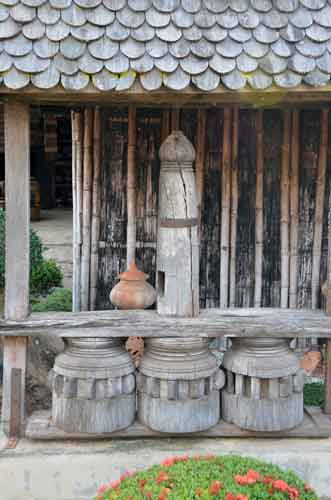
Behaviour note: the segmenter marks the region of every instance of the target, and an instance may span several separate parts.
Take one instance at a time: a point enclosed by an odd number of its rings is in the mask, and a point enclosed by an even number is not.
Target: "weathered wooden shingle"
[[[156,90],[163,86],[173,90],[180,90],[192,85],[205,92],[214,91],[219,85],[238,91],[247,86],[260,91],[270,87],[292,88],[301,84],[317,87],[330,84],[331,68],[331,0],[0,0],[0,85],[16,90],[30,85],[46,90],[58,85],[70,90],[81,91],[90,85],[103,92],[126,90],[138,80],[143,88],[149,91]]]

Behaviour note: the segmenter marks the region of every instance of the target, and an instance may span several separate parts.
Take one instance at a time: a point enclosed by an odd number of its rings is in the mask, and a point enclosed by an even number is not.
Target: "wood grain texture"
[[[19,338],[15,337],[4,337],[3,344],[3,386],[2,409],[2,425],[4,431],[8,436],[15,422],[11,421],[15,418],[15,411],[13,403],[13,399],[20,398],[20,407],[18,409],[20,413],[18,417],[20,425],[19,435],[23,435],[24,433],[26,414],[26,402],[25,398],[26,388],[27,349],[28,337],[23,337]],[[13,385],[12,382],[13,369],[20,369],[20,382],[19,394],[12,392]]]
[[[96,311],[77,313],[34,313],[24,321],[12,321],[0,320],[0,327],[2,335],[11,336],[24,336],[37,335],[66,337],[95,337],[97,332],[97,337],[125,337],[130,336],[141,337],[171,337],[175,336],[219,337],[225,336],[234,337],[258,337],[273,336],[278,338],[311,337],[331,338],[331,326],[329,318],[321,311],[301,310],[290,310],[274,308],[235,308],[226,310],[214,309],[204,309],[197,318],[180,318],[160,316],[154,311],[122,311],[118,310]]]
[[[6,264],[5,287],[5,318],[16,320],[24,319],[29,313],[29,299],[30,245],[29,236],[30,214],[30,126],[29,105],[14,101],[7,101],[4,106],[5,120],[5,155],[6,171],[5,175],[6,181]],[[19,234],[19,245],[17,238]]]
[[[299,214],[299,151],[300,115],[298,110],[294,110],[292,116],[291,152],[291,175],[290,198],[290,215],[291,219],[290,234],[290,289],[289,304],[290,308],[296,308],[297,306],[298,269],[298,236]]]
[[[243,430],[232,424],[228,424],[221,419],[217,425],[210,429],[194,435],[195,437],[208,438],[227,437],[231,438],[238,437],[246,438],[250,437],[277,438],[324,438],[331,437],[331,422],[328,416],[322,413],[320,409],[316,407],[305,407],[304,420],[302,424],[293,429],[285,431],[268,433]],[[137,421],[127,429],[109,434],[93,434],[67,433],[57,428],[52,424],[49,411],[40,411],[32,414],[28,421],[26,434],[29,439],[44,440],[46,441],[51,440],[102,439],[109,438],[117,439],[144,438],[163,438],[168,439],[170,435],[153,431]],[[172,435],[176,438],[176,433]]]
[[[263,192],[264,162],[263,133],[263,110],[258,110],[256,116],[256,189],[255,212],[255,276],[254,299],[254,307],[260,307],[262,302],[262,277],[263,255]]]
[[[233,111],[232,136],[232,148],[231,171],[231,203],[230,226],[230,259],[229,282],[229,307],[235,307],[236,289],[236,253],[237,233],[238,211],[238,149],[239,117],[239,112],[238,108],[234,108]]]
[[[136,106],[130,105],[128,109],[128,139],[127,170],[127,248],[126,246],[127,254],[127,269],[135,259],[136,249],[136,233],[137,187],[136,158],[135,160],[136,152],[136,136],[137,132],[136,125]]]
[[[281,183],[280,187],[281,191],[281,213],[280,217],[281,235],[281,308],[288,308],[289,292],[289,263],[290,259],[289,252],[289,238],[290,216],[289,206],[290,200],[290,193],[289,189],[290,179],[290,143],[291,121],[291,115],[290,111],[283,111],[283,136],[282,153],[281,176]]]
[[[220,250],[220,307],[223,309],[228,307],[229,295],[229,256],[230,234],[230,219],[231,197],[231,148],[232,114],[232,108],[225,108],[224,111],[223,144],[222,148],[221,183],[221,227]]]

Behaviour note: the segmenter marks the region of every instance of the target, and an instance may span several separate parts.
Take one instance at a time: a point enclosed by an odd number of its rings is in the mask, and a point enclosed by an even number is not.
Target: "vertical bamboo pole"
[[[136,140],[136,107],[133,105],[129,105],[128,112],[128,146],[127,169],[127,266],[128,268],[135,259],[136,243],[136,167],[135,162]]]
[[[199,240],[201,236],[201,223],[202,207],[204,187],[204,173],[205,151],[205,143],[206,121],[206,110],[199,108],[197,114],[197,135],[196,158],[195,166],[196,174],[197,195],[198,213],[198,220]]]
[[[238,107],[233,110],[232,144],[231,187],[231,205],[230,228],[230,284],[229,299],[230,307],[235,307],[236,278],[236,251],[237,229],[238,205],[238,158],[239,112]]]
[[[230,187],[231,181],[231,128],[232,110],[229,108],[225,108],[224,111],[223,138],[222,161],[221,192],[222,196],[221,207],[221,232],[220,267],[220,308],[228,308],[229,286],[229,248],[230,226],[230,205],[231,191]]]
[[[180,108],[173,108],[171,112],[171,132],[176,130],[180,130]]]
[[[256,148],[257,152],[256,165],[256,193],[255,216],[256,219],[255,224],[255,282],[254,303],[255,307],[261,307],[262,299],[262,277],[263,255],[263,186],[264,164],[263,137],[263,110],[258,110],[256,117]]]
[[[80,216],[79,212],[80,204],[80,191],[78,181],[78,172],[79,168],[78,163],[81,158],[81,154],[79,150],[81,147],[81,112],[72,111],[71,114],[72,136],[72,188],[73,210],[73,290],[72,294],[73,302],[73,311],[77,313],[80,309],[80,282],[81,268],[80,270],[81,263],[80,246],[81,242],[80,227]]]
[[[299,213],[299,142],[300,114],[298,110],[294,110],[292,116],[291,156],[290,196],[290,217],[291,221],[290,228],[290,291],[289,302],[290,308],[297,308],[297,290],[298,268],[298,235]]]
[[[317,309],[318,305],[318,300],[320,292],[320,268],[322,244],[323,222],[325,191],[325,180],[327,161],[328,131],[328,108],[323,108],[321,112],[321,129],[319,153],[318,170],[316,184],[316,195],[314,228],[313,251],[312,274],[312,309]]]
[[[100,226],[101,196],[101,187],[100,183],[101,171],[101,115],[99,107],[96,107],[94,115],[93,144],[93,177],[92,200],[92,219],[91,242],[91,259],[90,282],[90,309],[95,311],[97,292],[98,268],[98,252],[99,248]]]
[[[93,109],[87,108],[84,114],[84,149],[83,172],[83,212],[82,235],[82,248],[81,271],[81,310],[85,311],[89,309],[89,297],[90,275],[91,243],[91,211],[92,189],[93,161]]]
[[[331,414],[331,339],[326,339],[325,352],[325,374],[324,397],[324,412],[327,414]],[[331,316],[330,305],[330,297],[331,275],[331,190],[330,192],[329,198],[328,221],[328,250],[327,273],[327,283],[328,293],[325,299],[327,301],[326,306],[326,314]]]
[[[163,143],[170,133],[170,110],[168,109],[164,109],[162,113],[162,117],[161,134],[161,143]]]
[[[289,214],[290,193],[289,188],[290,181],[289,177],[290,173],[290,145],[291,123],[291,115],[290,111],[283,111],[283,138],[282,151],[281,174],[281,219],[280,223],[281,239],[281,308],[288,308],[289,292],[289,263],[290,259],[289,254],[289,225],[290,221]]]

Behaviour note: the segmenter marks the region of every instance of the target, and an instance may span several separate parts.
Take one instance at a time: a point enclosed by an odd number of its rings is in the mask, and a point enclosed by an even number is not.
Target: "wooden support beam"
[[[176,130],[180,130],[180,108],[173,108],[171,111],[171,132]]]
[[[298,273],[298,239],[299,209],[299,147],[300,117],[300,113],[298,110],[294,110],[292,114],[291,154],[290,195],[290,286],[289,305],[292,309],[297,307]]]
[[[96,306],[98,275],[98,254],[99,248],[100,226],[101,196],[101,153],[102,136],[101,135],[101,115],[100,108],[96,107],[94,115],[93,148],[93,176],[92,199],[92,218],[91,241],[91,258],[90,281],[90,309],[94,310]]]
[[[239,135],[239,109],[234,107],[233,114],[232,145],[231,183],[231,204],[230,227],[230,270],[229,301],[230,307],[235,307],[236,282],[236,254],[237,232],[238,206],[238,157]]]
[[[170,133],[170,110],[168,109],[164,109],[162,113],[162,117],[161,134],[161,143],[163,143]]]
[[[263,255],[263,186],[264,166],[263,121],[263,111],[258,109],[256,117],[256,191],[255,214],[255,277],[254,300],[254,307],[261,307],[262,303],[262,277]]]
[[[134,105],[130,105],[128,111],[128,146],[127,169],[127,269],[135,259],[136,247],[136,171],[135,157],[136,151],[136,108]]]
[[[281,218],[280,222],[281,242],[281,308],[288,308],[289,298],[289,262],[290,258],[289,253],[289,233],[290,217],[289,208],[290,198],[289,193],[290,175],[290,154],[291,120],[291,112],[287,110],[283,112],[283,133],[282,154],[280,187],[281,199]]]
[[[324,296],[325,306],[325,313],[329,318],[331,323],[331,191],[329,195],[328,214],[328,250],[327,273],[327,281],[323,286],[322,291]],[[325,374],[324,397],[324,412],[331,415],[331,338],[329,339],[325,339],[325,357],[324,361],[325,367]]]
[[[321,128],[318,166],[318,170],[316,182],[316,193],[314,229],[312,265],[312,309],[317,309],[319,305],[320,289],[320,270],[322,246],[323,226],[324,205],[325,195],[325,182],[327,163],[328,133],[328,122],[329,112],[327,107],[321,110]]]
[[[22,102],[8,101],[4,106],[5,120],[6,209],[6,266],[5,289],[5,319],[12,321],[22,321],[29,315],[30,233],[30,125],[29,106]],[[4,337],[4,354],[2,416],[2,423],[5,433],[16,434],[16,438],[23,433],[25,422],[25,382],[27,347],[27,338]]]
[[[223,309],[228,307],[229,291],[229,254],[230,232],[230,215],[231,193],[231,143],[232,121],[232,108],[224,108],[224,115],[223,131],[222,144],[222,161],[221,168],[222,172],[221,179],[221,220],[220,265],[220,307]]]
[[[82,220],[82,159],[82,135],[83,119],[81,111],[72,111],[71,115],[72,131],[72,186],[73,208],[73,290],[72,294],[73,298],[73,312],[79,312],[81,307],[81,252],[82,236],[81,232]]]
[[[199,109],[197,113],[197,134],[196,157],[195,167],[196,177],[197,193],[198,213],[198,217],[199,221],[198,224],[199,238],[201,235],[201,219],[203,198],[204,186],[204,176],[205,154],[205,150],[206,118],[206,109]]]

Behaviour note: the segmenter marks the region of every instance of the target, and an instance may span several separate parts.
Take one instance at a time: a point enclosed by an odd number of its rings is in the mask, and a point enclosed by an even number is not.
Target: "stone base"
[[[148,427],[156,431],[168,433],[176,433],[180,434],[198,432],[203,431],[217,424],[220,418],[220,395],[219,391],[212,391],[210,394],[199,399],[173,400],[155,398],[145,393],[138,392],[138,417],[141,422]]]
[[[293,393],[290,397],[275,399],[253,399],[240,395],[232,394],[224,390],[222,393],[222,415],[224,420],[245,429],[256,431],[262,431],[269,432],[290,429],[300,424],[303,420],[304,415],[303,404],[303,393]]]
[[[96,433],[108,433],[123,429],[131,425],[135,421],[136,405],[136,395],[135,393],[128,395],[120,395],[113,398],[98,400],[91,400],[83,399],[58,397],[53,393],[53,419],[57,427],[67,432]]]

